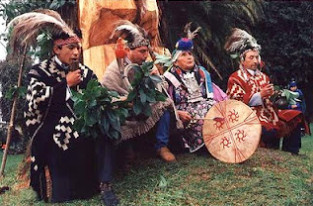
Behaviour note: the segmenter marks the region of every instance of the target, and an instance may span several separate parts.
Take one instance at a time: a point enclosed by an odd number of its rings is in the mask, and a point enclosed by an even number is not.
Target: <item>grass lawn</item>
[[[122,176],[120,175],[116,178],[115,189],[121,200],[121,205],[126,206],[186,206],[223,205],[227,206],[236,205],[257,205],[276,206],[281,205],[286,206],[301,205],[313,205],[313,136],[306,136],[302,138],[302,148],[300,152],[301,156],[293,156],[290,154],[282,151],[259,148],[251,158],[242,164],[225,164],[205,154],[181,154],[177,156],[177,163],[167,164],[156,158],[150,158],[140,159],[140,162],[136,163],[129,174]],[[17,180],[17,167],[22,159],[22,155],[17,155],[13,156],[9,156],[7,161],[5,178],[0,181],[0,186],[9,185],[11,190],[0,196],[0,206],[15,206],[46,205],[42,202],[35,201],[35,195],[31,189],[19,189],[21,181]],[[100,205],[100,197],[97,196],[87,201],[77,201],[69,203],[59,204],[49,204],[52,205],[81,206]],[[2,160],[2,152],[0,156]]]

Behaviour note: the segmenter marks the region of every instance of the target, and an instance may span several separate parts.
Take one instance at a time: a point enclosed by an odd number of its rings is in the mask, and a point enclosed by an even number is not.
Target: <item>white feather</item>
[[[187,34],[187,38],[192,40],[193,39],[194,39],[198,32],[201,28],[202,27],[197,27],[192,33],[191,30],[191,26],[192,22],[190,22],[186,24],[184,28],[184,32]]]
[[[36,12],[30,12],[18,16],[14,18],[14,19],[10,21],[7,27],[8,28],[9,28],[16,25],[17,24],[22,20],[24,21],[25,20],[33,18],[42,18],[40,19],[47,21],[45,22],[50,22],[54,24],[59,25],[60,27],[64,26],[64,24],[53,17],[52,17],[48,15]]]
[[[16,17],[9,23],[7,28],[12,30],[10,38],[10,42],[14,49],[18,47],[23,46],[27,44],[30,45],[34,44],[38,33],[45,29],[51,32],[51,34],[58,34],[61,32],[67,33],[70,36],[76,35],[74,33],[62,19],[58,15],[58,14],[51,11],[53,15],[37,12],[31,12],[20,15]],[[49,12],[49,10],[44,10],[41,12]]]
[[[123,25],[119,26],[115,29],[116,31],[127,30],[133,34],[135,35],[139,35],[141,34],[140,32],[136,27],[128,25]]]
[[[225,49],[230,53],[242,50],[243,49],[248,45],[249,45],[252,47],[258,48],[259,49],[261,48],[259,44],[257,44],[257,42],[255,38],[245,31],[237,28],[236,27],[233,31],[226,44],[227,45]]]
[[[133,37],[134,35],[134,38],[139,37],[142,35],[141,33],[135,25],[126,24],[124,25],[117,26],[110,37],[111,40],[114,36],[115,36],[118,31],[124,32],[122,31],[127,31],[132,34]]]

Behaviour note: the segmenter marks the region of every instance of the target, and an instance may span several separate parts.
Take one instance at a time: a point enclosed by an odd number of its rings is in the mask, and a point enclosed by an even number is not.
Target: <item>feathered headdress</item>
[[[151,44],[150,43],[147,32],[142,28],[137,25],[132,23],[126,20],[122,20],[117,23],[115,28],[110,38],[113,39],[118,37],[122,37],[123,39],[127,41],[126,44],[130,49],[134,49],[138,47],[144,46],[148,46]]]
[[[257,43],[256,39],[245,31],[237,28],[235,28],[232,30],[232,34],[228,37],[226,42],[224,48],[229,54],[230,52],[231,57],[235,59],[238,58],[243,55],[246,51],[251,50],[256,50],[260,51],[261,50],[261,46],[258,44]]]
[[[22,48],[27,45],[30,46],[34,46],[37,42],[37,38],[40,33],[47,32],[52,36],[54,43],[61,46],[70,43],[77,43],[81,41],[79,39],[73,31],[62,19],[60,15],[56,12],[51,10],[45,9],[40,9],[42,10],[37,10],[17,16],[8,24],[8,28],[10,33],[10,44],[13,49],[13,54],[18,48]]]
[[[191,26],[192,22],[191,22],[187,24],[186,23],[184,30],[185,34],[186,32],[186,37],[182,38],[178,40],[175,46],[175,50],[173,51],[172,58],[172,62],[175,62],[179,56],[182,52],[182,51],[186,51],[194,49],[193,48],[193,43],[192,39],[196,36],[198,32],[201,28],[202,27],[198,27],[193,31],[191,31]]]

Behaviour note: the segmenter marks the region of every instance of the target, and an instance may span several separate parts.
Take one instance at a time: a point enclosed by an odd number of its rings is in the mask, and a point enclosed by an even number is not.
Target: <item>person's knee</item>
[[[166,122],[168,125],[170,122],[170,118],[171,116],[169,111],[167,110],[165,110],[161,118],[160,117],[160,121]]]
[[[272,130],[268,130],[263,127],[262,126],[261,140],[265,147],[275,149],[279,149],[280,140],[277,136],[277,130],[273,129]]]

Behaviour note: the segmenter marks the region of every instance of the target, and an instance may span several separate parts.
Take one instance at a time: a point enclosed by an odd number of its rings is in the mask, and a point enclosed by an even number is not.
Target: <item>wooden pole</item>
[[[12,132],[13,129],[15,116],[17,104],[17,100],[18,98],[16,94],[14,96],[13,103],[12,107],[10,120],[7,131],[6,145],[3,156],[0,171],[0,177],[1,179],[4,175],[4,171],[7,158],[8,151],[9,149]],[[25,61],[27,49],[27,45],[24,46],[23,54],[21,62],[19,69],[19,73],[18,80],[17,88],[20,88],[22,81],[22,77],[23,69]]]

